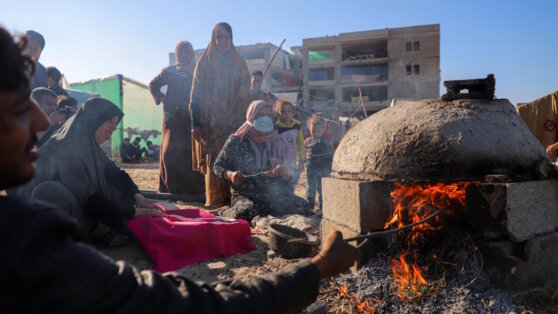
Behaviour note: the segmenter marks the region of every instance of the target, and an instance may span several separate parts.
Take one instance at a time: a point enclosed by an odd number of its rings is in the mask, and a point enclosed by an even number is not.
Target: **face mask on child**
[[[253,121],[252,125],[255,129],[261,132],[268,133],[266,132],[271,132],[273,129],[273,124],[271,120],[268,116],[263,116]]]

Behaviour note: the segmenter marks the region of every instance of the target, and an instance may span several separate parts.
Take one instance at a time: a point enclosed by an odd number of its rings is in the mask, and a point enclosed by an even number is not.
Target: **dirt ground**
[[[341,284],[348,284],[351,288],[360,287],[360,282],[364,279],[371,280],[367,285],[375,295],[381,290],[387,293],[387,297],[374,307],[378,313],[403,312],[408,313],[421,312],[420,308],[428,312],[449,312],[441,310],[448,307],[452,301],[444,305],[435,306],[441,302],[435,298],[421,305],[391,302],[389,297],[396,294],[391,293],[391,288],[394,284],[389,267],[385,270],[374,263],[382,263],[378,260],[372,260],[369,268],[364,268],[359,273],[345,274],[322,281],[317,303],[325,303],[327,311],[333,313],[355,313],[360,312],[350,298],[341,294],[338,290]],[[196,281],[212,282],[224,280],[241,279],[261,275],[279,270],[290,264],[299,261],[284,259],[273,254],[269,255],[268,237],[256,228],[251,228],[252,236],[251,242],[255,247],[254,251],[244,254],[216,259],[201,263],[190,265],[176,271],[178,273]],[[499,305],[506,306],[504,312],[526,312],[510,310],[516,306],[505,298],[500,298],[500,294],[488,293],[452,292],[451,287],[439,290],[461,301],[452,306],[459,312],[500,312],[504,308]],[[114,259],[127,261],[140,269],[151,269],[151,262],[149,257],[136,239],[131,239],[125,246],[118,248],[98,248],[103,252]],[[143,164],[127,164],[121,165],[130,175],[139,187],[146,190],[157,190],[158,182],[158,163],[145,163]],[[304,197],[305,191],[305,173],[302,173],[294,192],[299,196]],[[498,301],[498,306],[490,306],[490,302],[480,307],[474,304],[476,299]],[[180,208],[195,207],[202,207],[202,204],[176,202],[173,204]],[[447,299],[448,295],[437,298],[443,300]],[[359,284],[350,283],[357,279]]]

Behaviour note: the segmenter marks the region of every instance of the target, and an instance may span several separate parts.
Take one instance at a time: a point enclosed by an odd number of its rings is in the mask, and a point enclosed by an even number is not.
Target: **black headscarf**
[[[105,176],[105,167],[107,163],[114,163],[106,155],[97,143],[95,137],[95,132],[102,124],[116,116],[121,120],[124,113],[109,100],[95,97],[88,99],[76,114],[65,122],[63,126],[39,149],[40,156],[36,163],[36,174],[32,181],[21,187],[18,191],[19,196],[30,197],[34,187],[43,182],[50,181],[57,181],[62,183],[72,191],[80,204],[84,204],[88,197],[94,194],[100,194],[110,199],[112,194]]]

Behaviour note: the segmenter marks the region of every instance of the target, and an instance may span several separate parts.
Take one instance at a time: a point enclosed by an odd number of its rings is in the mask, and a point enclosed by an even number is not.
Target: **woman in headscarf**
[[[104,152],[99,146],[110,138],[117,125],[123,116],[123,112],[108,100],[101,98],[89,98],[76,114],[68,120],[64,124],[40,149],[40,157],[36,163],[36,174],[31,181],[17,190],[17,195],[42,200],[53,204],[61,208],[80,222],[85,232],[93,239],[98,239],[111,246],[121,245],[127,240],[125,220],[145,214],[159,214],[139,191],[136,185],[125,171],[119,168]]]
[[[176,64],[164,68],[159,75],[152,80],[149,85],[150,91],[157,105],[163,102],[164,106],[164,114],[160,154],[159,179],[159,192],[178,194],[192,194],[197,195],[204,194],[204,176],[198,172],[192,170],[192,160],[191,123],[187,113],[192,83],[192,76],[195,64],[195,57],[192,45],[186,41],[180,41],[175,48]],[[165,95],[161,91],[162,86],[168,86]]]
[[[191,95],[190,106],[193,128],[192,132],[193,144],[193,169],[205,174],[206,200],[206,207],[215,208],[228,203],[230,198],[230,194],[227,184],[220,178],[213,173],[212,169],[216,157],[229,136],[241,125],[244,120],[243,116],[249,103],[250,91],[250,77],[245,60],[238,54],[233,45],[232,40],[233,36],[231,27],[226,23],[220,23],[215,26],[210,43],[197,64],[194,73]]]
[[[246,114],[246,121],[227,141],[217,158],[214,167],[215,174],[231,183],[232,198],[230,207],[220,211],[220,215],[227,217],[244,219],[250,222],[255,216],[260,215],[309,214],[309,207],[305,200],[295,195],[292,189],[292,181],[297,170],[296,163],[289,144],[273,129],[271,104],[264,101],[259,100],[251,103]]]

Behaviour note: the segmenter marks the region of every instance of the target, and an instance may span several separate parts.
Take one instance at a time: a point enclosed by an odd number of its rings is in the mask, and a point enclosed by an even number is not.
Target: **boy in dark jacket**
[[[327,175],[331,170],[332,161],[334,150],[332,142],[324,134],[326,130],[326,121],[321,114],[313,114],[307,121],[307,125],[311,134],[312,135],[305,140],[306,158],[307,177],[306,180],[306,199],[310,206],[313,208],[315,204],[316,189],[318,193],[318,207],[320,211],[322,208],[322,195],[321,178]]]

